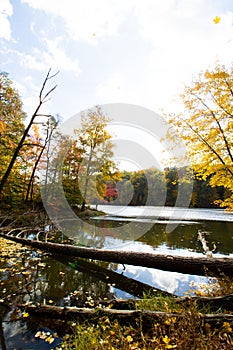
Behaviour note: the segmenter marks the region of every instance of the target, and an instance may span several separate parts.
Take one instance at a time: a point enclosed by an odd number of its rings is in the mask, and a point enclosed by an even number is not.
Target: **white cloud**
[[[130,9],[132,8],[133,0],[107,0],[100,0],[96,1],[90,0],[70,0],[68,4],[66,0],[59,0],[61,1],[53,0],[48,1],[46,0],[22,0],[22,2],[26,3],[33,8],[42,10],[50,14],[61,17],[64,20],[67,31],[74,40],[85,40],[91,44],[95,44],[103,37],[115,36],[118,35],[118,30],[119,26],[130,14]]]
[[[47,56],[48,54],[48,63],[50,63],[50,66],[54,68],[60,69],[64,71],[69,71],[74,72],[74,74],[78,76],[79,75],[81,71],[79,65],[79,61],[76,59],[72,59],[68,57],[64,49],[64,48],[59,47],[60,42],[60,38],[56,38],[56,40],[43,39],[46,44],[48,51]]]
[[[13,12],[13,8],[9,0],[0,0],[0,37],[9,41],[11,38],[11,28],[9,20],[9,17],[12,16]]]
[[[20,96],[24,95],[27,91],[27,90],[24,84],[20,83],[20,82],[13,79],[12,81],[15,89],[19,92]]]
[[[129,99],[129,95],[130,91],[129,90],[127,85],[126,87],[127,81],[124,77],[119,75],[120,74],[113,74],[111,77],[102,83],[98,84],[96,88],[96,91],[97,97],[105,102],[107,101],[110,102],[125,102]]]
[[[49,67],[66,72],[73,72],[76,79],[65,86],[74,86],[73,90],[82,91],[83,95],[80,100],[92,104],[115,102],[121,102],[137,104],[158,111],[171,105],[171,100],[181,92],[183,84],[189,84],[193,76],[197,76],[200,71],[209,68],[217,59],[226,64],[232,61],[233,45],[233,10],[232,0],[217,1],[207,0],[142,0],[68,0],[21,0],[22,3],[27,3],[31,8],[45,12],[51,19],[51,31],[41,30],[40,21],[35,16],[30,30],[45,47],[42,51],[35,47],[37,42],[33,42],[34,47],[29,51],[17,53],[22,66],[37,71],[47,71]],[[216,15],[221,17],[220,23],[214,24],[213,20]],[[55,32],[60,34],[53,40],[50,34]],[[90,56],[95,64],[89,70]],[[75,97],[75,101],[69,101],[69,106],[78,104]],[[66,94],[71,100],[74,96],[66,90]],[[85,41],[91,46],[82,46],[81,41]],[[80,61],[82,65],[82,75],[80,75]],[[56,27],[57,21],[59,17],[59,26]],[[107,59],[101,59],[106,54]],[[86,61],[84,55],[89,56]]]
[[[118,74],[114,73],[104,81],[96,86],[96,93],[98,104],[113,103],[126,103],[138,105],[146,107],[155,110],[155,100],[153,97],[151,100],[151,96],[148,90],[148,86],[145,86],[142,81],[137,81],[136,79],[136,83],[131,81],[125,76]]]
[[[18,91],[22,99],[23,103],[23,108],[26,113],[30,117],[35,110],[36,106],[38,105],[39,93],[41,87],[36,85],[33,80],[34,80],[32,76],[28,76],[23,77],[21,81],[21,82],[13,80],[14,86]]]
[[[33,48],[32,54],[26,54],[18,51],[18,56],[20,57],[20,61],[23,66],[27,68],[36,70],[41,71],[47,71],[50,67],[54,70],[58,69],[64,71],[73,72],[77,77],[81,71],[79,65],[79,61],[76,59],[72,59],[68,57],[64,49],[59,46],[60,42],[60,38],[56,38],[55,40],[51,40],[44,38],[43,40],[46,47],[46,51],[42,51],[37,48]]]
[[[186,77],[190,78],[190,73],[194,74],[202,69],[206,69],[208,65],[212,65],[219,58],[227,63],[232,60],[233,48],[232,42],[233,40],[233,12],[224,12],[210,1],[204,1],[198,0],[192,1],[182,0],[178,1],[172,0],[168,0],[161,5],[161,1],[155,0],[148,1],[146,7],[143,2],[138,2],[136,10],[136,14],[139,22],[139,30],[144,40],[150,43],[153,48],[150,58],[150,71],[155,73],[153,79],[158,78],[158,81],[165,81],[165,85],[169,87],[169,81],[177,82],[182,80]],[[217,13],[221,19],[219,24],[215,25],[213,19]],[[165,78],[161,79],[161,75]]]
[[[162,2],[159,0],[149,0],[145,2],[137,1],[133,13],[136,17],[138,21],[138,30],[142,38],[150,47],[147,64],[141,68],[144,74],[140,79],[137,84],[131,84],[124,76],[124,92],[117,91],[116,86],[121,83],[117,83],[114,73],[109,76],[106,80],[97,86],[97,95],[101,97],[106,97],[110,103],[120,97],[120,102],[132,102],[132,97],[134,94],[134,100],[146,106],[150,107],[154,106],[157,110],[161,108],[165,109],[171,105],[171,100],[181,92],[184,84],[189,84],[194,76],[196,76],[202,70],[204,70],[215,64],[217,60],[225,64],[231,63],[233,55],[233,12],[221,10],[220,2],[219,7],[211,1],[192,0],[169,0]],[[213,20],[216,15],[219,15],[221,19],[219,24],[214,24]],[[125,100],[128,95],[128,101]],[[137,73],[135,70],[135,78]]]

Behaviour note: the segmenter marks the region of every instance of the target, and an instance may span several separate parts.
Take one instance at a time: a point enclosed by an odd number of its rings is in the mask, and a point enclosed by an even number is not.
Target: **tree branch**
[[[215,114],[207,105],[199,96],[193,93],[193,94],[205,107],[211,114],[217,124],[220,131],[222,135],[227,151],[231,161],[233,164],[233,156],[232,156],[228,142],[226,138],[223,130],[220,123],[217,118]]]

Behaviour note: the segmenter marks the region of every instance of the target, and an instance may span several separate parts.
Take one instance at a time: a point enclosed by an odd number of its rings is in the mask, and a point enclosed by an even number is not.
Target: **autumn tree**
[[[79,173],[82,162],[83,149],[80,148],[76,139],[68,138],[63,140],[64,145],[62,146],[63,150],[65,145],[66,150],[64,158],[62,165],[62,175],[61,173],[62,181],[62,185],[67,201],[71,204],[81,204],[82,198],[79,188]]]
[[[51,73],[51,68],[47,74],[42,84],[41,89],[39,93],[39,100],[38,104],[27,125],[24,129],[20,136],[19,133],[18,141],[13,149],[12,155],[9,159],[9,161],[4,172],[0,181],[0,194],[1,194],[8,179],[16,163],[24,145],[26,139],[35,121],[36,117],[40,116],[46,117],[50,117],[50,115],[41,114],[39,113],[42,106],[48,99],[51,93],[51,92],[55,90],[56,86],[54,86],[46,91],[47,84],[57,73],[53,75]],[[11,109],[11,112],[16,114],[16,118],[18,118],[17,112],[22,113],[21,108],[22,104],[19,98],[17,93],[12,89],[9,82],[5,79],[3,79],[3,83],[1,83],[0,87],[1,99],[4,103],[1,105],[3,116],[3,121],[1,125],[4,134],[6,135],[6,126],[9,121],[10,116],[9,109]],[[8,117],[8,121],[5,122],[4,118],[7,113]],[[10,92],[11,94],[9,98]]]
[[[93,109],[88,110],[86,113],[83,113],[80,128],[75,130],[76,137],[79,149],[81,150],[81,159],[82,163],[79,170],[79,186],[82,192],[83,201],[82,202],[82,210],[84,210],[87,198],[93,188],[97,189],[99,195],[103,197],[105,192],[105,182],[118,176],[118,171],[115,163],[113,160],[113,144],[111,141],[111,136],[107,129],[107,125],[109,121],[108,117],[105,116],[101,108],[98,106]],[[102,177],[104,181],[100,181]]]
[[[15,150],[25,130],[24,122],[26,117],[24,110],[23,112],[22,102],[20,97],[12,82],[8,77],[8,73],[0,73],[0,152],[1,156],[0,179],[3,179],[4,175],[13,156]],[[22,177],[20,172],[21,168],[21,161],[19,157],[15,163],[15,166],[10,176],[8,185],[3,194],[6,201],[11,199],[13,202],[19,192],[21,192],[22,181]]]
[[[40,132],[37,124],[34,124],[33,127],[35,138],[32,143],[31,145],[33,146],[34,150],[32,157],[33,161],[33,164],[29,180],[27,186],[26,197],[26,201],[28,201],[30,196],[30,200],[32,201],[34,186],[35,179],[36,175],[36,172],[38,169],[41,162],[43,165],[43,158],[46,148],[51,140],[52,136],[58,125],[58,120],[53,116],[49,116],[45,122],[42,122],[42,135],[40,135],[41,133]]]
[[[109,181],[106,185],[106,189],[105,193],[104,198],[105,199],[109,202],[114,201],[118,196],[118,191],[116,185],[116,183],[111,181]]]
[[[233,64],[229,69],[222,65],[217,64],[213,70],[207,70],[199,75],[198,79],[193,81],[190,85],[185,88],[181,98],[184,108],[182,112],[178,114],[174,113],[167,116],[171,126],[169,137],[171,137],[176,141],[182,140],[185,144],[195,173],[198,178],[209,181],[210,186],[215,187],[225,188],[229,194],[227,198],[218,199],[220,206],[233,209],[233,140],[232,136],[233,132]]]
[[[22,175],[24,178],[24,194],[23,198],[27,201],[28,200],[29,192],[31,192],[31,197],[33,193],[33,175],[32,177],[33,172],[33,168],[39,153],[42,147],[42,140],[39,127],[37,124],[34,124],[31,129],[24,143],[24,145],[21,150],[20,155],[23,153],[22,158],[23,156],[22,169]]]

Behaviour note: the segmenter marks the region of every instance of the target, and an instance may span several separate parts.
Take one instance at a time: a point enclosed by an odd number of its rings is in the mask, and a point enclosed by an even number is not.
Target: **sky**
[[[233,0],[74,0],[0,0],[0,70],[8,72],[22,98],[25,110],[29,115],[34,111],[38,101],[38,94],[49,67],[54,73],[59,70],[59,74],[49,83],[57,86],[45,108],[49,113],[58,114],[65,120],[82,111],[97,105],[116,103],[122,103],[136,105],[159,113],[163,110],[172,112],[179,108],[177,97],[185,85],[190,83],[201,71],[213,67],[216,61],[228,65],[232,62],[233,52]],[[218,23],[214,20],[217,15],[220,19]]]

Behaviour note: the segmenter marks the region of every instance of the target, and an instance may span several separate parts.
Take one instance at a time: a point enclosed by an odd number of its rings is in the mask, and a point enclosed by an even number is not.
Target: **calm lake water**
[[[0,299],[9,293],[15,304],[28,302],[64,305],[89,306],[90,297],[95,301],[114,298],[130,298],[140,297],[140,288],[155,288],[178,295],[183,295],[191,289],[200,288],[203,283],[207,283],[207,277],[187,275],[140,267],[102,262],[92,262],[79,259],[74,260],[70,257],[56,257],[26,248],[22,250],[21,256],[17,258],[17,266],[8,259],[0,261],[0,274],[2,282],[0,286]],[[56,237],[58,241],[63,242],[67,236],[75,244],[92,247],[113,249],[194,256],[202,256],[204,253],[202,244],[198,239],[198,232],[201,232],[214,256],[222,256],[233,257],[233,215],[222,210],[206,209],[191,209],[187,210],[180,208],[135,207],[98,206],[98,210],[104,211],[107,215],[93,218],[87,221],[81,220],[75,220],[63,225],[63,232]],[[22,320],[8,323],[13,311],[6,308],[0,304],[0,315],[3,321],[3,336],[8,349],[50,349],[55,348],[55,344],[49,344],[34,337],[38,330],[44,330],[49,333],[52,326],[48,322],[30,317]],[[28,285],[24,293],[17,293],[20,285]],[[60,337],[55,342],[59,343]]]

